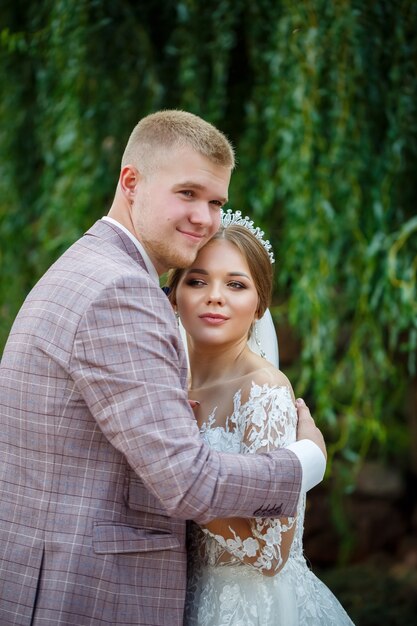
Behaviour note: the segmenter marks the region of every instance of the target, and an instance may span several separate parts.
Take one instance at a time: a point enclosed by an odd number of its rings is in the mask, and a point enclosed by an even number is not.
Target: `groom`
[[[185,519],[205,522],[216,517],[271,515],[278,507],[284,516],[294,515],[299,494],[321,480],[325,463],[325,444],[305,405],[299,408],[299,440],[290,448],[263,455],[223,455],[208,449],[201,439],[186,396],[187,365],[172,308],[159,285],[159,276],[171,267],[186,267],[219,226],[220,207],[227,202],[229,179],[234,166],[233,150],[223,134],[200,118],[182,111],[164,111],[146,117],[134,128],[124,153],[119,180],[109,215],[98,222],[49,269],[28,296],[13,325],[0,365],[0,624],[25,626],[182,625],[186,570]]]

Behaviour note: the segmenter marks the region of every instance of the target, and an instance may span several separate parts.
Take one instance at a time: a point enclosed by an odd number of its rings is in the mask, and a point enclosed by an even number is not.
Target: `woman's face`
[[[184,327],[193,342],[210,345],[232,344],[242,340],[246,342],[249,330],[256,316],[259,300],[257,290],[246,260],[236,246],[228,241],[223,239],[210,242],[198,254],[192,266],[185,271],[177,287],[176,300],[176,307]]]

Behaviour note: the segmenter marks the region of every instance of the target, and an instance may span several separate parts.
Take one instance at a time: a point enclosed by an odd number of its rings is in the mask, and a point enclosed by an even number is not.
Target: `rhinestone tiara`
[[[242,226],[251,232],[262,245],[265,249],[270,259],[272,265],[275,261],[272,246],[269,240],[264,239],[264,232],[259,227],[255,227],[253,221],[248,216],[242,217],[241,211],[232,212],[231,208],[225,211],[221,208],[221,225],[225,228],[234,225]]]

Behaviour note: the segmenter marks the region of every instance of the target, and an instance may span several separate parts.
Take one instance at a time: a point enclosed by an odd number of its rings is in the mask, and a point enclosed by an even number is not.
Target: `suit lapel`
[[[91,236],[96,237],[113,245],[117,248],[125,253],[141,266],[144,270],[148,272],[146,265],[138,249],[131,240],[121,229],[107,221],[99,220],[85,233],[85,236]]]

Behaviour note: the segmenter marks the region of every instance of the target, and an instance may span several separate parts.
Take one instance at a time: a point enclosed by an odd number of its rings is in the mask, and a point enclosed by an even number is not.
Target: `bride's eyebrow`
[[[187,274],[193,273],[197,273],[205,275],[207,275],[210,273],[206,270],[197,268],[189,268],[186,273]]]
[[[249,277],[246,273],[242,272],[228,272],[227,276],[236,276],[245,277],[249,279]]]
[[[208,276],[209,274],[208,270],[197,268],[190,268],[186,270],[186,275],[193,274],[195,273]],[[243,277],[249,280],[250,280],[250,278],[246,273],[242,272],[234,271],[236,272],[229,272],[228,271],[227,276],[234,277]]]

